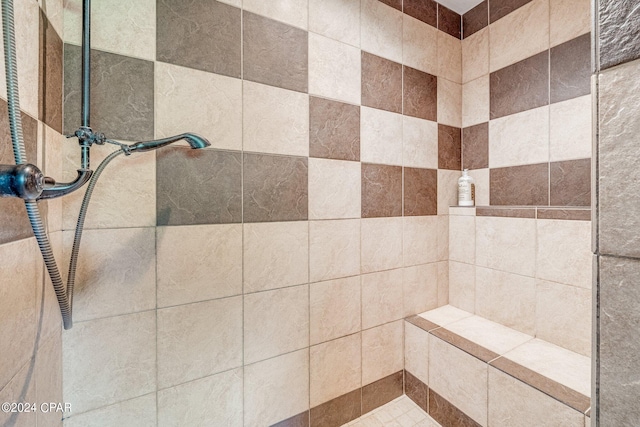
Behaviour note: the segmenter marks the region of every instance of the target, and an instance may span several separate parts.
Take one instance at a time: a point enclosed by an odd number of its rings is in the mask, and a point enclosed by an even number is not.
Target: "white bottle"
[[[475,206],[475,185],[474,181],[472,177],[468,175],[468,169],[464,169],[463,174],[458,181],[458,206]]]

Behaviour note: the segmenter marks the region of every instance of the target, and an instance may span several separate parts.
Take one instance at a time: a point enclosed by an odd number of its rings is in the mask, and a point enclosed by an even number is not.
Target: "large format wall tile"
[[[476,296],[475,283],[475,266],[461,262],[449,261],[449,304],[462,310],[473,313],[474,309]]]
[[[402,216],[402,168],[399,166],[392,166],[363,163],[361,166],[362,181],[362,209],[361,216],[364,218]]]
[[[84,427],[88,426],[97,427],[107,427],[115,425],[125,425],[133,419],[136,419],[136,425],[143,427],[156,427],[158,424],[157,417],[156,392],[108,406],[68,417],[65,415],[64,425],[71,427]]]
[[[361,331],[361,289],[360,276],[346,278],[323,282],[314,283],[310,285],[310,344],[314,345]]]
[[[261,0],[243,0],[242,9],[276,20],[281,21],[287,24],[301,28],[306,30],[308,22],[308,4],[307,0],[283,0],[273,3],[267,3]]]
[[[483,123],[462,129],[462,169],[481,169],[489,167],[489,123]]]
[[[242,221],[241,168],[241,157],[239,153],[214,150],[193,150],[185,148],[167,148],[158,153],[157,162],[157,225],[181,225],[223,223],[238,223]]]
[[[404,13],[421,21],[435,28],[437,27],[437,3],[432,0],[405,0],[402,2],[402,9]]]
[[[154,139],[154,66],[153,62],[138,59],[95,50],[91,51],[91,126],[95,131],[104,133],[108,138],[132,141]],[[64,109],[65,113],[64,124],[64,134],[73,134],[80,124],[81,100],[81,47],[65,44],[64,67]]]
[[[438,32],[433,26],[407,15],[405,10],[405,15],[403,15],[403,63],[409,66],[431,74],[436,75],[438,71],[438,54],[437,50]],[[428,4],[426,1],[422,4]]]
[[[398,165],[403,165],[403,120],[404,116],[386,111],[362,106],[361,111],[360,133],[361,137],[360,152],[361,152],[360,159],[364,162]]]
[[[63,90],[63,43],[60,37],[46,16],[44,12],[40,11],[40,50],[39,73],[39,97],[38,101],[39,119],[58,132],[62,133],[63,110],[62,112]]]
[[[494,205],[549,205],[549,163],[537,164],[490,169],[490,203]]]
[[[307,92],[308,86],[308,32],[247,12],[243,12],[243,77],[248,80],[301,92]]]
[[[438,71],[437,76],[458,83],[462,83],[462,46],[460,40],[449,35],[441,31],[438,31]]]
[[[361,276],[362,284],[362,328],[367,329],[400,319],[404,317],[403,302],[403,269],[394,269],[375,273],[367,274]]]
[[[536,222],[532,219],[487,217],[476,217],[476,265],[526,276],[534,277],[535,271],[536,243]]]
[[[309,0],[309,31],[314,32],[338,41],[349,44],[356,47],[360,47],[360,0]]]
[[[371,329],[366,330],[362,332],[362,384],[367,385],[393,374],[403,369],[403,321],[400,320]]]
[[[555,206],[591,206],[591,159],[581,159],[561,162],[554,162],[550,163],[550,205]]]
[[[398,63],[362,51],[361,58],[362,82],[362,105],[398,113],[402,113],[403,83],[402,66]]]
[[[438,261],[438,218],[434,216],[405,216],[403,219],[403,266],[408,266],[431,263]],[[436,175],[434,170],[434,176]]]
[[[523,165],[527,165],[548,161],[549,157],[549,106],[544,106],[489,121],[489,167],[494,168]]]
[[[355,390],[361,387],[361,335],[358,333],[311,347],[310,352],[310,406],[314,407]]]
[[[462,26],[461,16],[452,10],[449,9],[438,3],[438,28],[439,30],[452,36],[457,39],[460,39],[462,31],[461,24]]]
[[[15,396],[17,396],[21,399],[25,399],[25,402],[34,402],[37,396],[36,391],[36,378],[31,375],[34,362],[30,362],[23,365],[8,383],[0,391],[0,398],[5,402],[14,402]],[[17,412],[13,413],[4,411],[0,413],[0,422],[6,426],[13,426],[24,427],[36,425],[36,412]]]
[[[461,43],[462,63],[462,83],[466,83],[488,74],[489,74],[489,28],[481,30],[469,38],[465,38]]]
[[[243,93],[242,142],[244,151],[289,155],[308,156],[309,150],[309,97],[305,94],[266,85],[245,81],[242,86]]]
[[[490,77],[490,112],[491,120],[548,104],[549,94],[549,56],[546,51],[492,73]]]
[[[273,156],[269,155],[245,153],[243,157],[244,181],[243,194],[243,216],[244,222],[259,222],[304,220],[308,219],[308,159],[300,157]]]
[[[461,136],[461,129],[454,127],[438,124],[438,168],[440,169],[461,170],[461,151],[462,147]]]
[[[603,1],[598,3],[598,24],[599,62],[599,67],[596,69],[605,69],[615,65],[631,61],[640,57],[640,44],[637,37],[638,31],[640,28],[640,10],[636,7],[636,3],[632,1],[614,2],[607,2]]]
[[[590,59],[591,45],[591,35],[588,33],[555,47],[550,50],[550,103],[558,102],[589,94],[590,92],[590,79],[591,63]]]
[[[371,218],[369,219],[363,219],[361,225],[362,234],[361,253],[362,273],[367,273],[401,267],[403,259],[402,226],[402,218]]]
[[[326,158],[340,160],[351,160],[356,161],[360,160],[360,107],[315,97],[309,97],[309,155],[313,157]]]
[[[403,66],[403,114],[432,121],[436,121],[438,117],[438,82],[436,76],[409,67]]]
[[[461,127],[467,127],[480,123],[487,122],[490,118],[490,80],[488,74],[467,83],[462,86],[462,112]]]
[[[387,58],[393,61],[402,62],[402,42],[403,38],[402,29],[403,16],[399,10],[395,10],[377,0],[361,0],[361,48],[365,51]]]
[[[158,62],[155,65],[155,95],[157,124],[156,125],[156,137],[166,137],[187,132],[194,132],[208,139],[214,148],[242,150],[242,80],[169,64]],[[196,98],[199,102],[193,102]]]
[[[428,346],[429,334],[422,329],[406,321],[405,320],[404,325],[405,340],[404,345],[405,375],[407,371],[425,384],[429,383],[428,370],[429,347]],[[426,403],[426,395],[425,400]]]
[[[566,101],[555,103],[550,105],[550,161],[559,161],[592,157],[592,99],[590,95],[586,95]]]
[[[359,219],[350,220],[311,221],[309,225],[309,236],[310,282],[352,276],[360,274],[360,252],[361,238]]]
[[[404,216],[437,215],[437,171],[432,169],[404,168]]]
[[[464,262],[471,264],[475,264],[475,255],[476,251],[475,238],[476,228],[474,216],[456,215],[449,215],[449,260]]]
[[[488,0],[485,0],[465,13],[462,18],[463,22],[463,38],[465,39],[486,27],[488,24]]]
[[[462,85],[450,81],[445,79],[440,79],[437,83],[437,122],[441,124],[458,127],[462,127],[463,97],[463,90]],[[488,79],[486,85],[486,100],[489,100],[488,93]],[[488,103],[485,103],[486,116],[488,120]],[[482,114],[482,109],[479,109],[479,113]]]
[[[408,116],[403,116],[403,129],[402,133],[403,143],[403,162],[404,166],[438,169],[438,127],[436,122],[416,118]]]
[[[591,2],[588,0],[550,0],[550,45],[552,47],[570,40],[581,35],[589,32],[591,28]]]
[[[361,98],[361,57],[360,50],[354,47],[310,32],[309,39],[309,93],[356,104],[360,104]]]
[[[438,266],[435,262],[430,264],[426,264],[407,267],[403,268],[403,294],[404,316],[410,316],[430,310],[439,306],[438,297]]]
[[[335,160],[310,158],[309,163],[309,219],[325,219],[358,218],[361,212],[361,164],[357,162],[350,162]]]

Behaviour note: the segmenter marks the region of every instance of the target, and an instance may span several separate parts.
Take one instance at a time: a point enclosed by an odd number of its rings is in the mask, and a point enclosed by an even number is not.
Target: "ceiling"
[[[437,0],[437,2],[456,12],[461,15],[465,13],[483,1],[484,0]]]

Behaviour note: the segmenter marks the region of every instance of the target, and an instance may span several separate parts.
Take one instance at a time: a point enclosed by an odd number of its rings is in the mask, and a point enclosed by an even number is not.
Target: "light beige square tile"
[[[591,225],[589,221],[537,220],[537,236],[536,277],[546,280],[558,282],[591,289],[592,277],[590,240],[591,242]]]
[[[404,317],[413,315],[438,307],[438,283],[439,279],[437,263],[426,264],[407,267],[403,268],[403,288],[404,310]]]
[[[486,206],[490,205],[490,171],[488,167],[483,169],[469,170],[469,174],[475,181],[475,202],[476,206]]]
[[[460,40],[447,34],[442,31],[438,31],[438,72],[437,76],[459,84],[462,84],[462,45]]]
[[[435,337],[429,337],[429,387],[484,427],[487,425],[487,390],[488,376],[486,363]]]
[[[328,219],[359,218],[361,213],[361,166],[359,162],[355,162],[314,158],[310,158],[308,162],[309,184],[309,219]]]
[[[488,384],[489,401],[488,412],[488,422],[490,426],[509,427],[522,427],[534,425],[539,426],[556,426],[579,427],[583,425],[583,415],[566,405],[510,376],[492,367],[489,367]]]
[[[156,314],[153,310],[146,312],[76,323],[73,328],[63,333],[63,397],[72,404],[72,413],[81,413],[147,394],[156,390]]]
[[[587,33],[591,30],[591,2],[588,0],[550,0],[550,43],[551,47],[555,46]]]
[[[438,130],[437,123],[430,121],[409,116],[403,116],[403,131],[402,135],[403,139],[403,162],[404,166],[424,168],[437,169],[438,165]]]
[[[245,295],[244,300],[244,363],[252,363],[309,346],[309,289],[307,285],[293,287]]]
[[[74,321],[81,321],[154,309],[156,305],[156,260],[155,251],[156,247],[155,230],[151,228],[127,228],[108,230],[85,230],[79,255],[74,296]],[[67,265],[71,255],[74,233],[66,230],[63,234],[63,240],[65,265]]]
[[[437,217],[437,225],[438,223],[437,231],[438,253],[438,261],[447,261],[449,257],[449,219],[448,215],[443,215],[439,213]],[[457,193],[457,186],[456,191]],[[439,189],[440,192],[440,186]]]
[[[476,267],[476,295],[475,314],[530,335],[535,335],[535,316],[536,286],[533,278],[480,267]]]
[[[158,427],[156,414],[157,410],[156,405],[156,392],[140,397],[118,403],[80,414],[65,418],[64,423],[64,427],[106,427],[127,425],[132,419],[136,420],[136,426],[145,427]]]
[[[463,216],[472,217],[476,216],[476,208],[474,207],[456,206],[453,206],[449,207],[449,215],[452,216]]]
[[[91,42],[92,48],[100,50],[154,61],[156,52],[156,2],[152,0],[144,0],[133,2],[122,2],[115,0],[109,0],[92,3],[91,16],[92,25]],[[82,40],[82,0],[64,0],[64,39],[66,43],[80,45]]]
[[[407,266],[430,263],[434,262],[438,260],[438,220],[437,216],[421,216],[416,217],[403,217],[403,248],[404,260],[403,265]]]
[[[549,158],[549,106],[542,107],[503,117],[489,122],[489,167],[493,168],[523,165],[547,162]]]
[[[550,105],[550,161],[557,161],[587,158],[592,157],[592,111],[591,107],[592,101],[591,94],[566,101],[553,104]]]
[[[291,417],[309,409],[309,353],[308,348],[244,367],[244,420],[246,426],[270,425]]]
[[[62,391],[62,346],[60,334],[53,334],[48,341],[39,347],[36,357],[35,369],[36,397],[37,404],[64,402]],[[37,419],[38,425],[45,426],[61,426],[62,413],[55,410],[49,411],[40,410],[37,414]],[[17,396],[10,401],[21,401]]]
[[[214,148],[237,150],[242,150],[242,80],[165,63],[157,62],[155,66],[155,88],[156,136],[160,138],[187,132],[194,132],[208,139]],[[199,102],[193,102],[196,98]]]
[[[157,311],[158,331],[158,349],[157,372],[159,388],[166,388],[234,368],[239,367],[242,363],[242,297],[228,298],[161,309]]]
[[[450,206],[457,206],[457,183],[458,179],[461,175],[460,171],[438,169],[437,175],[438,191],[438,198],[437,209],[438,215],[447,215]]]
[[[361,107],[361,118],[360,125],[361,133],[360,158],[362,162],[387,164],[392,165],[402,165],[403,159],[403,115],[382,110],[365,107]]]
[[[361,288],[360,277],[356,276],[347,278],[310,284],[310,341],[312,345],[331,340],[360,331],[361,327]]]
[[[425,331],[417,327],[410,323],[405,321],[404,324],[404,332],[405,336],[404,343],[404,365],[405,369],[425,384],[429,384],[428,370],[429,346],[428,342],[429,338],[429,334]]]
[[[438,75],[438,30],[435,28],[421,21],[406,14],[403,14],[403,63],[408,66],[433,75]]]
[[[367,385],[399,371],[403,369],[403,321],[399,320],[394,322],[363,331],[362,334],[362,385]]]
[[[362,328],[366,329],[400,319],[404,316],[403,301],[403,269],[397,269],[362,275]]]
[[[360,0],[309,0],[309,31],[314,32],[338,41],[349,44],[356,47],[360,47]]]
[[[325,97],[355,104],[361,104],[361,54],[358,48],[310,32],[309,37],[309,94]]]
[[[243,235],[244,277],[244,292],[248,293],[308,283],[309,273],[309,263],[308,259],[309,247],[309,223],[297,221],[295,222],[252,223],[245,223]]]
[[[365,51],[391,60],[400,63],[402,62],[403,33],[403,13],[377,0],[361,0],[361,48]]]
[[[43,123],[38,128],[38,134],[43,136],[43,144],[46,148],[44,155],[44,163],[38,162],[39,165],[44,165],[43,172],[46,176],[54,177],[56,179],[63,176],[63,159],[64,145],[67,141],[67,138]],[[63,214],[63,205],[62,198],[55,198],[47,201],[48,210],[47,215],[47,230],[49,233],[62,230]]]
[[[462,40],[462,67],[463,83],[469,82],[485,75],[489,74],[489,27],[486,27],[470,36]]]
[[[362,237],[361,257],[362,273],[366,273],[396,268],[401,267],[403,262],[403,223],[402,218],[373,218],[363,219],[361,223]]]
[[[488,74],[466,83],[462,86],[462,127],[467,127],[486,122],[490,120],[490,91],[489,76]]]
[[[528,341],[534,338],[532,335],[528,335],[479,316],[471,316],[449,324],[446,328],[452,332],[498,354],[503,354]]]
[[[360,220],[352,220],[314,221],[309,222],[310,256],[310,281],[313,282],[356,275],[360,274]]]
[[[310,406],[314,407],[352,391],[360,388],[362,372],[361,367],[361,337],[359,333],[310,347]]]
[[[452,261],[449,261],[449,303],[454,306],[468,312],[473,313],[475,309],[475,300],[476,296],[475,283],[475,265]]]
[[[437,117],[438,123],[460,128],[462,125],[462,86],[458,84],[445,79],[438,79],[437,88],[437,100],[438,104],[437,111]]]
[[[536,336],[541,339],[555,344],[588,357],[591,357],[592,290],[539,280],[537,284],[536,322]]]
[[[449,270],[448,261],[441,261],[437,263],[438,271],[438,306],[445,306],[449,304]]]
[[[534,277],[535,272],[536,236],[536,224],[534,219],[487,217],[476,217],[476,265],[527,276]]]
[[[14,377],[0,390],[0,399],[4,402],[14,403],[23,402],[33,402],[36,398],[36,382],[34,377],[30,375],[32,367],[31,362],[27,362],[16,373]],[[0,414],[0,422],[3,426],[22,427],[30,427],[36,425],[37,412],[6,412],[2,411]]]
[[[471,264],[475,263],[476,256],[475,233],[475,216],[463,216],[449,215],[449,260]]]
[[[158,265],[157,290],[158,307],[165,307],[242,294],[242,225],[224,225],[210,225],[157,227],[157,241],[156,245]],[[202,257],[193,257],[194,246],[202,254],[207,254]]]
[[[452,323],[465,318],[472,316],[472,313],[462,310],[451,305],[445,305],[429,311],[418,315],[440,326],[445,326]]]
[[[241,427],[243,418],[243,369],[236,369],[158,391],[158,426],[203,425],[220,425]],[[211,398],[215,399],[215,404],[211,404]]]
[[[309,150],[309,102],[308,95],[271,86],[251,82],[244,80],[243,85],[243,148],[246,151],[303,156],[308,156]]]
[[[549,48],[549,0],[534,0],[495,22],[489,26],[490,32],[490,72],[495,71],[541,52]]]
[[[156,160],[155,151],[136,155],[135,160],[122,156],[113,160],[101,175],[99,183],[96,187],[91,199],[91,204],[86,216],[85,229],[107,228],[152,227],[156,225]],[[63,230],[74,230],[76,225],[84,192],[78,191],[62,198],[63,208]],[[61,181],[69,182],[76,178],[80,163],[77,146],[73,144],[65,144],[64,149],[64,156],[65,171],[62,177]],[[99,146],[93,145],[91,152],[92,165],[97,165],[114,150],[112,146]],[[123,187],[123,182],[135,182],[137,185],[128,185]]]
[[[275,20],[277,20],[293,26],[307,30],[308,26],[308,0],[281,0],[277,2],[265,2],[262,0],[244,0],[242,5],[245,10],[259,14]]]

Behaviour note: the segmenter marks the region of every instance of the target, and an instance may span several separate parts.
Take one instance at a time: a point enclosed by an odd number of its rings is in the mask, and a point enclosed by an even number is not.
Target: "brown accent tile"
[[[490,205],[535,206],[549,206],[548,199],[549,178],[548,180],[549,168],[548,163],[490,169]]]
[[[561,209],[547,208],[543,209],[539,208],[537,210],[537,218],[540,219],[571,220],[589,221],[591,220],[591,209]]]
[[[588,33],[554,47],[550,51],[550,97],[551,103],[558,102],[589,94],[590,93],[591,61],[591,35]]]
[[[243,214],[244,222],[260,222],[308,220],[308,162],[307,158],[300,157],[245,153],[243,157],[244,182],[243,193]]]
[[[637,34],[640,34],[640,10],[637,6],[637,2],[632,0],[625,1],[602,1],[598,2],[599,11],[598,12],[599,43],[600,69],[605,69],[620,64],[634,60],[640,57],[640,39]]]
[[[555,206],[591,206],[591,159],[581,159],[579,160],[574,160],[550,163],[550,205]]]
[[[182,0],[158,0],[156,18],[157,24],[156,54],[157,60],[173,64],[233,77],[241,77],[241,11],[237,8],[217,1],[199,0],[193,0],[186,2]]]
[[[411,374],[410,372],[405,370],[404,372],[405,378],[405,394],[415,403],[422,409],[426,412],[428,409],[427,402],[428,390],[428,386],[416,377]]]
[[[396,166],[383,165],[362,163],[361,168],[362,191],[361,194],[361,214],[362,218],[402,216],[402,167]]]
[[[309,427],[310,423],[310,411],[306,411],[287,419],[272,425],[271,427]]]
[[[460,15],[454,11],[438,3],[438,29],[458,39],[461,39],[461,31],[462,19]]]
[[[443,327],[430,331],[433,336],[437,337],[463,351],[485,362],[488,362],[498,357],[500,355],[473,342]]]
[[[536,208],[514,208],[484,207],[476,207],[476,216],[504,217],[521,218],[536,218]]]
[[[494,72],[490,74],[490,119],[496,119],[508,115],[547,105],[549,101],[549,55],[547,50],[538,54]]]
[[[480,427],[480,425],[445,399],[431,389],[428,389],[428,397],[429,415],[440,424],[443,426],[468,427]]]
[[[532,1],[533,0],[491,0],[489,6],[490,23],[492,23]]]
[[[405,320],[410,323],[428,332],[432,330],[440,327],[440,326],[418,315],[414,315],[406,318]]]
[[[463,22],[463,38],[467,38],[478,31],[488,26],[488,0],[484,0],[484,1],[465,13],[462,18]]]
[[[95,131],[104,133],[108,138],[135,141],[154,139],[154,66],[153,62],[96,50],[91,50],[91,126]],[[80,126],[81,102],[81,48],[70,44],[64,44],[64,134],[72,134]]]
[[[239,152],[231,152],[209,149],[195,150],[185,147],[166,148],[157,152],[157,194],[157,225],[183,225],[229,223],[242,223],[241,174],[241,157]]]
[[[489,168],[488,159],[488,141],[489,137],[488,126],[488,122],[487,122],[465,128],[462,131],[462,169],[477,169]]]
[[[60,133],[62,132],[63,69],[63,43],[56,31],[49,21],[44,12],[40,9],[40,50],[39,73],[39,119],[46,123],[50,127]]]
[[[590,398],[557,382],[504,357],[501,357],[489,363],[490,365],[502,371],[561,402],[582,413],[586,412],[589,408],[591,403]]]
[[[305,93],[308,91],[308,32],[249,12],[243,11],[243,49],[244,79]]]
[[[404,65],[403,69],[404,75],[403,88],[404,114],[407,115],[432,121],[437,121],[437,77]]]
[[[402,11],[403,7],[403,0],[378,0],[381,1],[383,3],[388,5],[400,11]],[[407,1],[409,0],[404,0]]]
[[[404,390],[403,383],[403,371],[399,371],[389,376],[362,387],[362,413],[365,414],[389,402],[402,395]]]
[[[430,25],[437,29],[437,3],[432,0],[404,0],[404,13]]]
[[[361,55],[362,79],[361,83],[362,99],[362,105],[369,107],[381,109],[397,113],[402,113],[402,65],[397,63],[368,53],[363,51]]]
[[[410,168],[406,167],[404,170],[404,216],[413,216],[437,215],[437,170],[431,169]]]
[[[311,427],[338,427],[355,419],[359,418],[362,414],[361,410],[362,406],[362,389],[358,389],[353,391],[311,409],[310,414],[310,423]]]
[[[309,140],[309,153],[310,157],[326,158],[330,159],[360,161],[360,107],[315,97],[309,97],[309,125],[310,129]]]
[[[461,139],[461,129],[459,128],[438,124],[438,169],[461,170],[461,152],[462,148]]]

